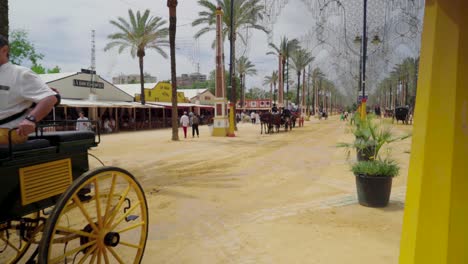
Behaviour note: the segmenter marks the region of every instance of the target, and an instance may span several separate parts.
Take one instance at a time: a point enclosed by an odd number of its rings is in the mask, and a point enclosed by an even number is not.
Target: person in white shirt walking
[[[4,36],[0,35],[0,144],[9,144],[9,129],[18,128],[12,132],[11,139],[13,144],[20,144],[27,141],[28,135],[36,130],[36,123],[45,118],[59,100],[57,94],[42,81],[39,76],[27,68],[11,64],[9,61],[9,50],[8,41]]]
[[[187,138],[187,129],[190,123],[190,120],[188,116],[187,117],[187,112],[184,112],[184,113],[180,119],[180,123],[183,129],[184,133],[184,138]]]

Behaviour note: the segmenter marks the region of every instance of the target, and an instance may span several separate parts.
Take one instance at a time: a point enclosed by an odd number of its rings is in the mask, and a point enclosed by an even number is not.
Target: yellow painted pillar
[[[468,26],[468,0],[426,0],[426,5],[416,109],[406,203],[400,253],[400,264],[455,264],[468,263]]]

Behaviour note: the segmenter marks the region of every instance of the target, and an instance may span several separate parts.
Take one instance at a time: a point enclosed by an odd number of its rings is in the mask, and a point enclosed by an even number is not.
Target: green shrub
[[[355,175],[378,176],[385,177],[396,177],[399,173],[399,166],[395,162],[389,161],[374,160],[372,161],[364,161],[355,163],[352,167],[352,170]]]

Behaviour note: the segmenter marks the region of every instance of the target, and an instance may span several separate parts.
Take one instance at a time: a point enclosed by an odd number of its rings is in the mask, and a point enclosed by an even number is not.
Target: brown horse
[[[282,125],[284,125],[287,132],[289,127],[290,131],[291,129],[291,120],[289,117],[281,118],[283,117],[279,114],[274,114],[267,112],[269,113],[263,113],[260,117],[260,134],[264,134],[263,133],[264,130],[266,135],[272,132],[275,127],[277,133]]]

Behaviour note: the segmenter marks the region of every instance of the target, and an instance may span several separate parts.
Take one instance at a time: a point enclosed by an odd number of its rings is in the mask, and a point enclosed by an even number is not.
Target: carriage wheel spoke
[[[100,248],[98,253],[97,260],[97,264],[101,264],[101,257],[102,253]]]
[[[110,247],[106,248],[109,250],[114,257],[119,263],[124,264],[123,260],[122,260],[118,254]]]
[[[104,260],[106,264],[110,264],[109,257],[108,257],[106,248],[104,247],[102,251],[104,258]]]
[[[72,199],[80,209],[82,213],[88,221],[90,225],[96,233],[97,232],[99,231],[98,227],[97,227],[92,219],[89,215],[85,208],[84,207],[80,200],[77,196],[76,194],[75,194]]]
[[[98,226],[102,228],[103,226],[103,221],[101,211],[101,205],[99,193],[99,187],[97,179],[94,179],[95,191],[95,198],[96,208],[97,212]]]
[[[100,250],[99,247],[97,247],[93,254],[93,255],[89,263],[91,264],[95,263],[96,259],[96,258],[98,255]]]
[[[139,249],[143,248],[141,246],[141,245],[132,244],[124,241],[119,241],[119,244],[125,245],[125,246],[134,248]]]
[[[112,181],[110,190],[109,195],[107,200],[106,209],[104,217],[104,222],[106,221],[111,209],[111,202],[113,195],[116,183],[116,176],[114,172],[112,175]]]
[[[73,229],[61,226],[56,226],[56,230],[59,231],[63,231],[61,232],[76,234],[80,236],[83,236],[91,238],[96,238],[97,236],[95,234]]]
[[[56,258],[51,260],[50,263],[54,264],[59,262],[65,258],[78,252],[90,246],[92,246],[97,242],[94,240],[72,250],[66,252],[62,255],[57,257]]]
[[[127,188],[124,192],[120,198],[119,202],[118,203],[113,210],[107,221],[106,220],[105,226],[109,226],[113,221],[117,213],[120,209],[123,203],[127,197],[128,194],[131,188],[131,187],[130,183]]]
[[[144,225],[145,224],[144,222],[140,222],[140,223],[135,224],[125,228],[121,229],[122,230],[116,231],[116,232],[120,234],[128,231],[139,227]]]
[[[80,261],[77,263],[80,264],[84,263],[85,259],[86,261],[90,255],[94,253],[93,252],[97,250],[97,246],[96,244],[91,247],[93,248],[90,248]]]
[[[123,215],[118,219],[116,221],[112,226],[110,229],[110,230],[114,230],[128,215],[138,207],[141,203],[142,202],[138,201]]]

